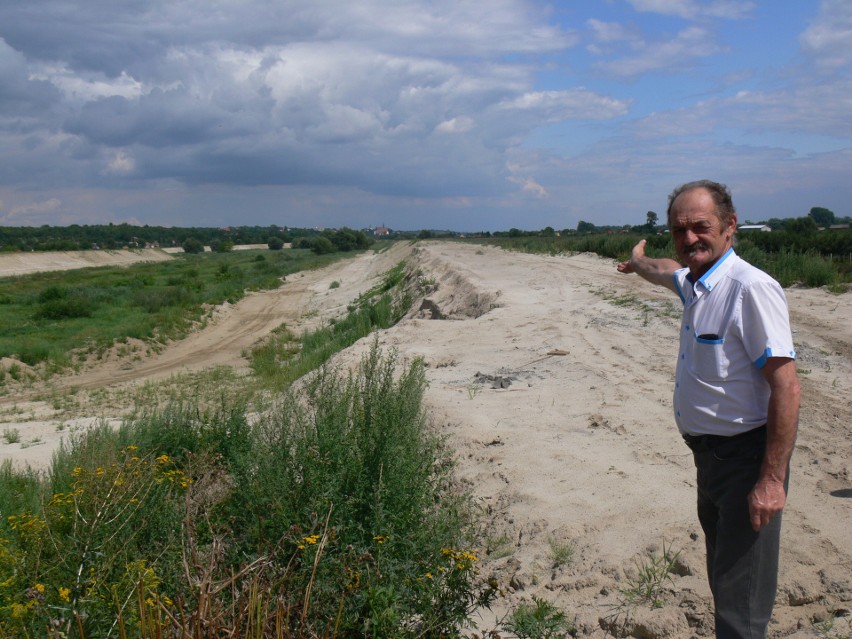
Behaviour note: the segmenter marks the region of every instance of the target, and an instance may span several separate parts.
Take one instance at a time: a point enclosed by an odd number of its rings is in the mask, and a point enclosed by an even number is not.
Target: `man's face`
[[[677,255],[689,269],[694,279],[701,277],[732,245],[734,233],[736,229],[736,215],[725,226],[715,213],[715,204],[709,192],[703,188],[698,188],[682,193],[675,199],[671,211],[670,227]]]

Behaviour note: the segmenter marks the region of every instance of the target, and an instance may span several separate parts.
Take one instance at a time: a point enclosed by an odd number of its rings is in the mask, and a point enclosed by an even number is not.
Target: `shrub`
[[[320,236],[313,239],[310,247],[313,252],[318,255],[328,254],[335,252],[336,248],[330,239],[324,236]]]
[[[516,608],[502,625],[503,629],[514,634],[519,639],[553,639],[576,635],[576,628],[573,620],[568,618],[566,614],[551,603],[533,595],[531,603],[523,602]]]
[[[53,299],[40,305],[33,314],[33,318],[37,320],[59,320],[77,318],[92,317],[92,309],[84,300],[76,297],[69,297],[67,298]]]
[[[66,287],[59,285],[49,285],[40,292],[38,296],[38,301],[41,303],[45,303],[53,301],[65,299],[69,296],[69,292]]]
[[[118,620],[131,625],[138,616],[136,595],[155,602],[160,596],[161,578],[157,575],[158,563],[179,565],[180,556],[169,552],[179,547],[173,540],[179,533],[180,493],[186,489],[189,479],[165,456],[138,456],[133,446],[121,451],[102,446],[95,446],[99,453],[110,453],[107,457],[87,458],[87,445],[82,442],[80,450],[60,452],[74,456],[80,463],[63,476],[54,476],[52,491],[43,483],[42,502],[38,511],[25,509],[15,511],[6,519],[0,564],[15,565],[0,592],[0,626],[11,636],[38,636],[47,627],[69,636],[73,628],[75,637],[105,636]]]
[[[204,252],[204,246],[202,242],[196,238],[188,238],[181,245],[185,253],[190,254],[198,254]]]
[[[488,603],[494,592],[480,585],[472,546],[473,523],[469,499],[452,486],[452,465],[440,441],[425,429],[421,403],[426,378],[421,360],[399,371],[394,353],[385,357],[375,343],[356,371],[345,377],[329,367],[309,379],[300,395],[292,391],[279,397],[274,410],[248,421],[246,406],[226,400],[209,410],[184,403],[142,416],[116,430],[104,425],[72,437],[55,457],[48,477],[16,474],[9,464],[0,468],[0,505],[7,517],[0,521],[0,567],[4,580],[0,593],[0,627],[6,636],[42,636],[46,627],[59,636],[241,636],[262,637],[330,636],[433,637],[458,636],[475,607]]]

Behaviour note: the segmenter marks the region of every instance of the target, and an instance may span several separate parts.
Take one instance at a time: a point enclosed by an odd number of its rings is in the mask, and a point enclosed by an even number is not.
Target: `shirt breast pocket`
[[[714,334],[703,334],[696,337],[693,347],[693,369],[699,378],[708,381],[716,381],[724,379],[727,375],[729,363],[725,350],[725,342],[724,338]]]

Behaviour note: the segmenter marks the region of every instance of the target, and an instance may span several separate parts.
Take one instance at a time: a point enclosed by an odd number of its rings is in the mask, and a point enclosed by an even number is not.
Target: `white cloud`
[[[711,56],[723,50],[721,46],[715,43],[713,34],[705,28],[697,26],[691,26],[682,30],[673,39],[634,46],[639,50],[636,54],[609,61],[596,63],[595,67],[606,73],[621,77],[632,77],[654,71],[662,71],[673,73],[681,71],[695,59]]]
[[[142,84],[123,71],[117,78],[107,78],[98,73],[93,74],[88,77],[82,76],[74,72],[63,65],[41,65],[29,75],[31,80],[40,80],[49,82],[58,88],[62,92],[65,99],[74,102],[86,102],[104,97],[117,96],[127,98],[135,98],[142,94]]]
[[[106,168],[106,172],[110,174],[124,175],[132,173],[135,170],[136,166],[135,160],[123,150],[118,150],[108,162]]]
[[[26,218],[29,216],[52,212],[58,210],[62,204],[61,200],[55,198],[51,198],[46,200],[30,202],[29,203],[15,206],[10,209],[7,219]]]
[[[602,43],[623,42],[634,43],[638,46],[641,42],[640,38],[634,31],[627,28],[623,24],[612,22],[605,22],[594,18],[587,20],[586,24],[592,32],[592,37],[598,42]]]
[[[738,0],[627,0],[637,11],[657,13],[665,15],[671,15],[692,20],[705,16],[717,18],[736,19],[744,17],[753,11],[756,6],[756,2]]]
[[[814,21],[803,33],[800,38],[802,48],[814,56],[819,66],[830,69],[842,69],[852,67],[852,4],[847,0],[823,0],[818,17]]]
[[[530,177],[523,177],[509,176],[509,181],[520,186],[522,191],[535,197],[540,199],[547,198],[549,195],[548,191],[534,179]]]
[[[465,133],[473,129],[475,123],[473,119],[463,116],[451,118],[440,123],[435,127],[435,131],[439,133],[453,134],[458,133]]]
[[[611,119],[627,113],[629,102],[600,95],[581,87],[574,89],[559,91],[549,91],[529,92],[522,95],[505,100],[498,105],[500,109],[523,111],[528,113],[533,112],[545,122],[554,122],[572,119]]]

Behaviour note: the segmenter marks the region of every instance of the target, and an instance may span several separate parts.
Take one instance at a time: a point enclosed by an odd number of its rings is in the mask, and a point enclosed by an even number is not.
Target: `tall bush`
[[[400,368],[394,354],[383,355],[376,342],[351,375],[326,366],[296,391],[281,394],[273,410],[254,416],[238,402],[209,407],[178,405],[140,417],[115,430],[104,425],[74,438],[57,454],[48,477],[20,476],[7,465],[0,474],[0,503],[7,517],[0,521],[0,637],[275,637],[363,636],[413,638],[459,636],[474,607],[488,602],[493,593],[476,576],[470,501],[452,485],[451,461],[441,443],[425,426],[422,405],[425,377],[422,361]]]

